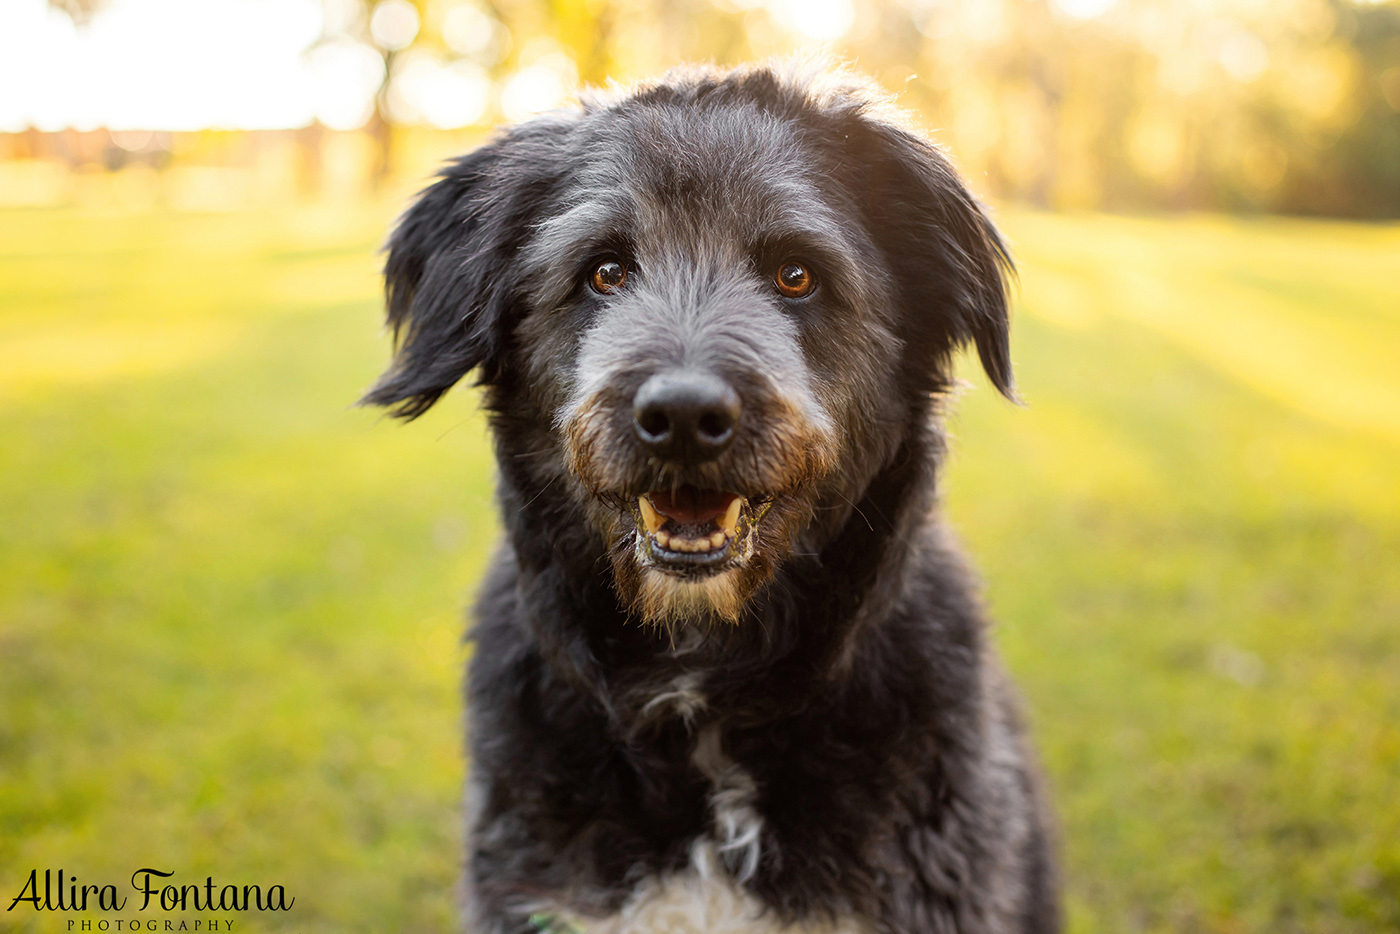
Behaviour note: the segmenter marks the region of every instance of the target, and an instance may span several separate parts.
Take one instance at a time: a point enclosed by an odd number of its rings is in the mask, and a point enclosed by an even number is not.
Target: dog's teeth
[[[711,540],[707,537],[692,540],[695,551],[700,552],[706,552],[712,549]]]
[[[726,539],[726,534],[722,531],[716,531],[710,535],[709,542],[712,548],[718,549],[723,545]]]
[[[654,537],[657,543],[663,547],[669,547],[671,542],[671,537],[670,533],[663,530],[659,530],[654,533]]]
[[[721,528],[724,533],[730,536],[735,535],[742,502],[742,497],[735,496],[729,504],[721,521]]]
[[[647,496],[643,495],[638,500],[638,507],[648,532],[654,535],[660,530],[665,521],[663,517],[654,509]]]

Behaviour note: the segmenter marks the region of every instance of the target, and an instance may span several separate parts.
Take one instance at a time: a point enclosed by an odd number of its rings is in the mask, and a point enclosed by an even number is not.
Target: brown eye
[[[608,260],[598,264],[593,271],[591,277],[591,285],[594,290],[600,293],[607,294],[615,291],[625,283],[627,278],[627,270],[622,264],[614,260]]]
[[[815,285],[815,279],[809,269],[799,262],[791,261],[782,264],[775,277],[775,282],[782,295],[791,298],[798,298],[803,297],[811,293]]]

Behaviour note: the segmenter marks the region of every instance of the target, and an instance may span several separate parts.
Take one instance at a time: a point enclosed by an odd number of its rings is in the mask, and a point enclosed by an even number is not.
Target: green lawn
[[[394,211],[385,204],[219,215],[17,211],[0,213],[0,890],[7,906],[36,866],[127,889],[134,868],[175,870],[174,882],[283,884],[297,902],[288,914],[236,915],[237,931],[450,931],[459,858],[459,615],[495,536],[489,451],[471,393],[458,393],[406,428],[349,406],[387,357],[378,319],[375,249]],[[1026,694],[1061,816],[1071,923],[1075,932],[1381,932],[1400,928],[1400,227],[1274,220],[1065,217],[1010,212],[1004,219],[1023,271],[1013,344],[1027,409],[1011,408],[974,380],[957,417],[947,507],[986,578],[1000,643]],[[56,933],[73,917],[20,907],[0,915],[0,927]],[[111,918],[180,917],[130,906]]]

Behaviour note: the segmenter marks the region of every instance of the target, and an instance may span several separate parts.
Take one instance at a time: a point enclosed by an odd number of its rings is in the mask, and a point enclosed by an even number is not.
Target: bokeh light
[[[411,44],[418,34],[420,23],[420,18],[417,8],[406,0],[381,0],[375,6],[370,18],[370,33],[374,40],[381,48],[391,51],[397,51],[405,48]]]
[[[306,60],[312,84],[312,94],[316,119],[332,129],[349,130],[363,126],[373,114],[375,95],[385,78],[385,67],[382,57],[372,48],[361,42],[342,37],[319,45],[307,53]]]
[[[577,82],[578,76],[575,62],[561,44],[546,37],[536,37],[526,44],[520,54],[521,67],[507,79],[502,88],[500,98],[501,111],[506,120],[517,121],[558,106],[563,103]]]
[[[444,15],[441,30],[443,39],[448,48],[460,55],[467,56],[485,65],[493,65],[503,60],[511,49],[510,31],[498,20],[473,3],[457,3],[448,7]]]
[[[400,123],[424,123],[442,129],[458,128],[471,125],[481,119],[489,104],[491,85],[489,74],[480,65],[463,60],[448,63],[429,52],[409,52],[396,65],[388,99],[389,115]]]

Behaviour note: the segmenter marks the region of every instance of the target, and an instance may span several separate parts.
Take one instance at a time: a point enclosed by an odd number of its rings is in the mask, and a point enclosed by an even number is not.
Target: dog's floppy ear
[[[518,127],[449,165],[400,219],[388,242],[384,274],[388,323],[394,332],[395,356],[388,370],[363,397],[360,403],[392,407],[393,414],[410,420],[422,414],[457,382],[475,368],[482,383],[498,379],[501,353],[519,298],[519,283],[510,266],[551,192],[555,179],[550,168],[559,164],[558,151],[569,125],[565,121],[543,118]]]
[[[913,133],[889,123],[863,117],[867,143],[874,151],[859,154],[871,198],[867,201],[875,239],[884,246],[908,309],[925,322],[935,316],[930,350],[937,358],[970,341],[975,343],[983,367],[994,386],[1009,399],[1016,401],[1009,346],[1008,277],[1014,272],[1007,247],[977,198],[969,191],[947,157],[933,145]]]

